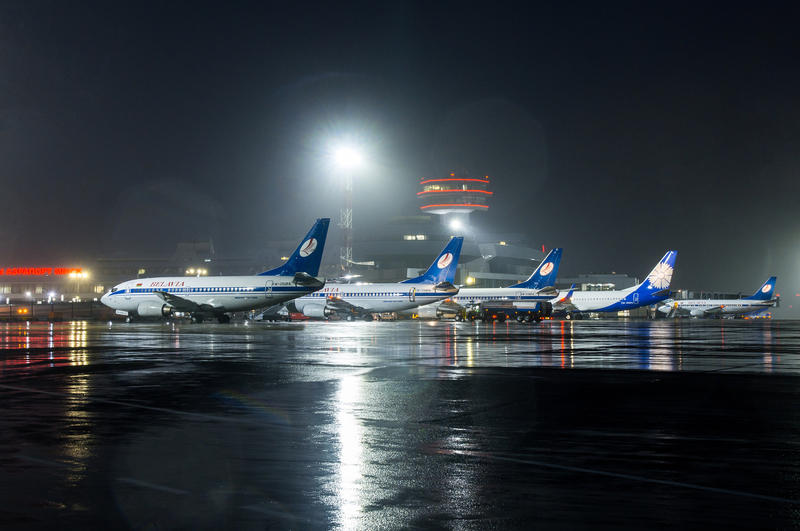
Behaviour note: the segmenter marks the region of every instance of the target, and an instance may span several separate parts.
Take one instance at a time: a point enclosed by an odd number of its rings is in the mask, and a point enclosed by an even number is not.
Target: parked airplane
[[[777,276],[771,276],[752,296],[739,299],[708,299],[666,300],[663,305],[659,307],[658,311],[670,317],[676,316],[713,317],[742,315],[759,311],[774,305],[777,299],[773,298]]]
[[[397,312],[453,296],[459,290],[453,284],[455,274],[463,242],[463,237],[453,237],[440,254],[424,274],[418,277],[395,283],[361,284],[329,284],[319,291],[294,300],[291,304],[299,311],[310,317],[327,317],[333,314],[343,314],[349,320],[359,317],[371,319],[373,313]]]
[[[330,220],[329,218],[318,219],[296,250],[283,265],[256,275],[249,276],[171,277],[139,278],[127,281],[113,288],[100,299],[104,304],[116,310],[118,314],[126,315],[129,323],[134,317],[165,317],[178,313],[188,313],[195,322],[202,322],[205,317],[215,317],[222,323],[230,322],[227,312],[243,311],[272,306],[321,289],[325,282],[317,278]]]
[[[539,302],[549,301],[557,292],[554,287],[563,249],[554,247],[545,257],[527,280],[507,287],[497,288],[468,288],[462,287],[457,294],[446,300],[423,306],[418,309],[418,316],[436,318],[440,310],[459,312],[468,306],[484,303],[502,302],[506,303],[510,302],[515,308],[533,308]]]
[[[667,252],[642,283],[632,287],[621,290],[607,291],[571,291],[564,297],[557,297],[551,300],[554,311],[566,312],[566,318],[570,319],[576,312],[613,312],[632,309],[655,304],[662,301],[668,297],[670,284],[677,255],[677,251],[672,250]]]

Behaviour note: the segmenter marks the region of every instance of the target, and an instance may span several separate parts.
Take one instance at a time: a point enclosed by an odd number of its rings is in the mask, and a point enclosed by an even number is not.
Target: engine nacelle
[[[691,316],[696,317],[702,317],[705,315],[705,311],[700,309],[695,309],[697,310],[692,310],[690,313]]]
[[[171,315],[173,312],[173,308],[167,304],[144,303],[143,301],[137,308],[137,314],[141,317],[165,317]]]
[[[323,305],[313,304],[315,305],[305,305],[303,308],[303,314],[309,317],[319,318],[323,318],[328,317],[332,312]]]

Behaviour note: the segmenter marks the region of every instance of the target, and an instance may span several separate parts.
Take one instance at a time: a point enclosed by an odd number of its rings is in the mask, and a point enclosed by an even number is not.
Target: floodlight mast
[[[352,263],[353,255],[352,249],[353,245],[353,222],[352,199],[352,174],[347,173],[345,177],[345,205],[340,211],[340,225],[344,231],[344,245],[340,250],[340,261],[342,270],[346,273],[350,271],[350,264]]]
[[[340,220],[339,224],[344,232],[344,245],[340,249],[340,266],[343,273],[349,273],[351,265],[353,261],[353,211],[352,207],[353,193],[353,171],[359,167],[363,161],[361,153],[352,147],[343,146],[335,150],[334,155],[334,160],[337,166],[344,171],[344,182],[345,202],[344,207],[340,209]]]

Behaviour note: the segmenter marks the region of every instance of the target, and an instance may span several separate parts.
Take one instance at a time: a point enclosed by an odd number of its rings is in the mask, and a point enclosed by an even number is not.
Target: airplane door
[[[266,280],[265,291],[265,297],[268,298],[272,298],[273,294],[273,282],[272,280],[268,280],[267,282]]]
[[[638,304],[639,302],[639,293],[634,293],[632,299],[634,304]]]
[[[411,302],[415,302],[416,298],[416,288],[414,288],[412,287],[409,292],[409,301]]]

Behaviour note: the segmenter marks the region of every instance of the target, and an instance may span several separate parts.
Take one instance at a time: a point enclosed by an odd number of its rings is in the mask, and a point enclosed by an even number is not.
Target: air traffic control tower
[[[490,190],[490,177],[472,177],[451,172],[448,177],[440,178],[423,178],[420,182],[420,189],[417,193],[420,203],[420,209],[424,212],[442,216],[442,222],[451,226],[468,225],[467,218],[471,212],[489,210],[489,200],[494,193]]]

